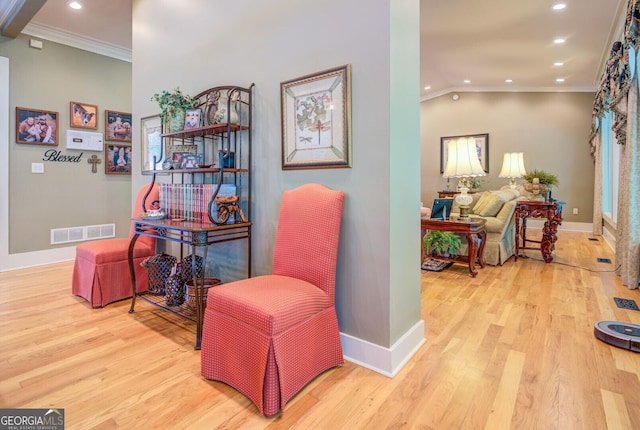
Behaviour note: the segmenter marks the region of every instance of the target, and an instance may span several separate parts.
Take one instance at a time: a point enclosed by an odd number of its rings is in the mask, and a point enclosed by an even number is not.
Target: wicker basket
[[[185,298],[184,295],[184,282],[179,275],[173,275],[168,277],[165,281],[165,300],[167,306],[178,306],[184,303]]]
[[[154,294],[161,295],[165,295],[165,279],[170,275],[172,267],[176,264],[177,260],[175,257],[165,253],[160,253],[146,259],[141,263],[142,267],[148,268],[148,292]]]
[[[183,259],[181,265],[181,272],[180,274],[185,281],[193,279],[192,266],[193,255],[189,255]],[[204,268],[204,260],[202,256],[195,255],[195,261],[196,277],[200,278],[203,276]]]
[[[196,312],[196,304],[195,289],[193,280],[189,280],[186,284],[186,290],[187,300],[186,298],[187,309],[191,312]],[[212,278],[204,278],[204,286],[202,302],[203,306],[203,312],[206,307],[207,299],[208,288],[223,284],[220,279]]]

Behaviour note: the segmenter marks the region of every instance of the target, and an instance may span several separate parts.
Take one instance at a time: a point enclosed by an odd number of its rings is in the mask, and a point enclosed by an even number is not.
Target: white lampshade
[[[444,178],[459,177],[466,177],[485,176],[485,173],[480,163],[478,155],[478,151],[475,143],[475,139],[471,138],[462,138],[448,142],[448,157],[447,162],[443,176]]]
[[[503,163],[501,171],[499,175],[500,178],[519,178],[526,174],[523,158],[523,153],[521,152],[517,153],[504,153]]]
[[[516,188],[515,178],[519,178],[526,175],[523,158],[523,153],[521,152],[517,153],[504,153],[503,163],[501,171],[499,175],[500,178],[510,178],[510,188]]]
[[[485,173],[480,163],[475,139],[471,138],[463,138],[448,142],[448,155],[447,162],[443,176],[445,178],[457,177],[462,178],[459,185],[460,193],[454,198],[459,205],[460,211],[459,219],[463,221],[469,220],[469,206],[473,200],[471,196],[467,194],[468,190],[468,177],[485,176]]]

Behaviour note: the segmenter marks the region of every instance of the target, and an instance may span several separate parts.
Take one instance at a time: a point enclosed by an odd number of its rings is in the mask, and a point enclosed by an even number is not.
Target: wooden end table
[[[553,261],[552,253],[557,239],[557,228],[562,222],[562,210],[565,202],[551,201],[523,201],[517,201],[515,211],[515,225],[516,239],[515,262],[518,259],[520,250],[540,250],[543,258],[547,264]],[[526,224],[528,218],[546,218],[542,231],[542,241],[531,240],[526,238]],[[528,246],[527,243],[536,243],[541,246]]]
[[[485,263],[483,256],[486,238],[485,220],[472,218],[468,221],[437,220],[435,219],[421,219],[421,231],[432,230],[446,231],[463,234],[466,236],[468,243],[468,254],[467,261],[471,277],[476,277],[478,272],[475,266],[476,262],[484,269]],[[457,262],[465,262],[453,258],[446,260]],[[424,257],[424,249],[422,246],[422,253]]]

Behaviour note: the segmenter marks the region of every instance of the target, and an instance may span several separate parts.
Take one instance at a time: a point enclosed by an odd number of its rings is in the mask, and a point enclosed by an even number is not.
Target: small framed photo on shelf
[[[182,168],[183,161],[182,161],[185,156],[192,155],[194,155],[188,152],[174,152],[173,151],[171,160],[172,158],[173,167],[174,169],[178,169]]]
[[[105,144],[105,174],[116,174],[131,175],[132,154],[131,145],[113,144]]]
[[[173,157],[173,153],[180,153],[197,154],[197,145],[176,145],[168,143],[166,145],[166,154],[165,159],[175,161]]]
[[[89,129],[98,129],[97,118],[98,106],[90,104],[71,101],[70,104],[70,127]]]
[[[185,119],[184,130],[187,130],[201,127],[202,121],[202,110],[198,108],[191,109],[187,109],[185,112]]]
[[[16,107],[16,143],[33,144],[56,146],[58,145],[58,113],[39,109],[33,109],[20,107]]]
[[[181,164],[180,168],[183,169],[194,169],[199,167],[198,164],[198,159],[197,155],[191,154],[186,154],[182,156],[181,160]]]
[[[108,110],[105,110],[106,134],[107,136],[105,140],[114,141],[131,142],[132,138],[132,113],[127,113]]]
[[[350,118],[351,114],[350,87],[350,64],[286,81],[281,83],[282,149],[282,169],[348,168],[352,166],[351,153],[351,137]]]

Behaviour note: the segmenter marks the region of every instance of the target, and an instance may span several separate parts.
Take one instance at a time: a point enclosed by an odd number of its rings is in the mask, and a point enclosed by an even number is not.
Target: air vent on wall
[[[74,242],[115,237],[115,224],[105,224],[101,225],[97,225],[74,227],[55,229],[51,229],[51,244],[53,245]]]

